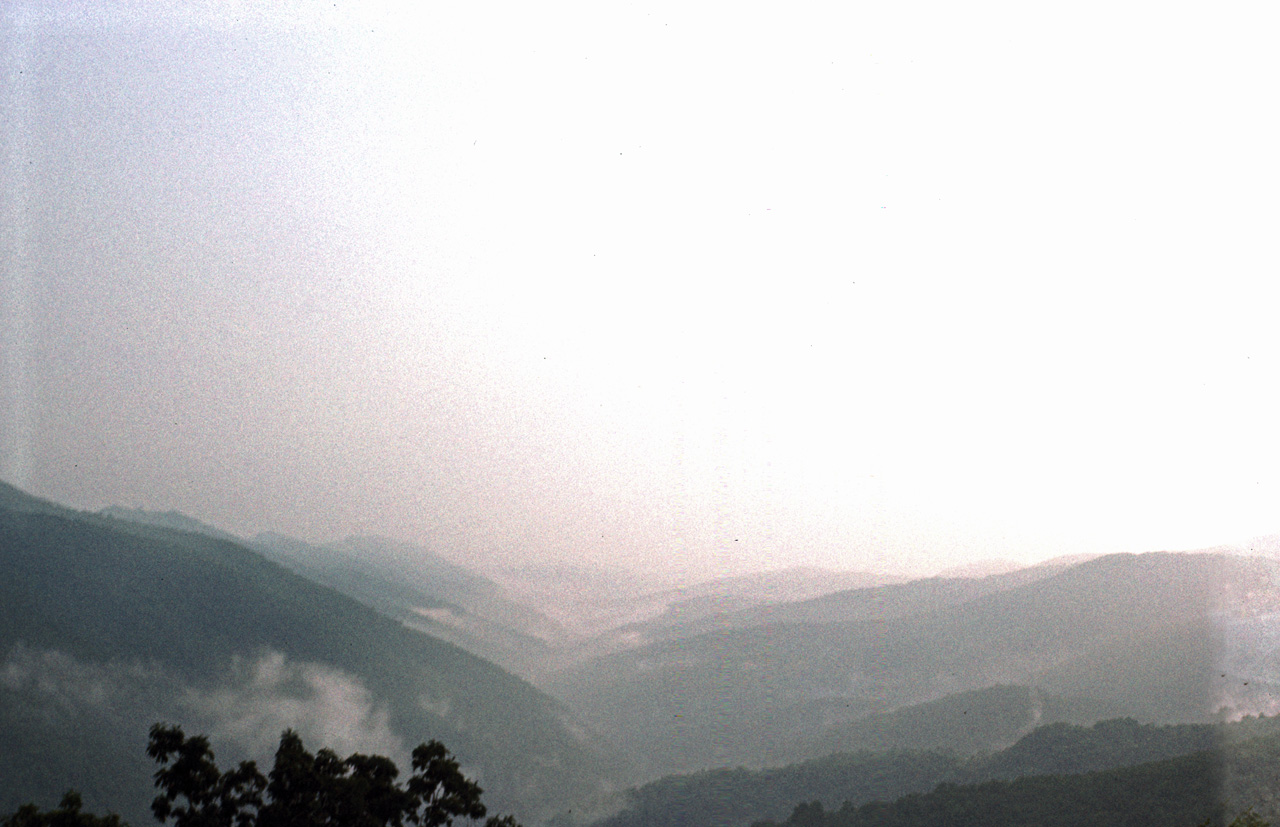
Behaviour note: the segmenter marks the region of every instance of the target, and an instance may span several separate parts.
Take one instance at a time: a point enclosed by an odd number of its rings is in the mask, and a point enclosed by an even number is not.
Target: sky
[[[176,509],[243,536],[269,530],[320,541],[376,532],[484,566],[572,560],[709,574],[806,564],[926,572],[989,558],[1029,562],[1065,554],[1202,548],[1280,532],[1278,264],[1280,118],[1271,104],[1280,66],[1268,4],[866,2],[764,6],[718,3],[41,3],[16,0],[3,6],[3,214],[0,218],[0,479],[74,507]]]

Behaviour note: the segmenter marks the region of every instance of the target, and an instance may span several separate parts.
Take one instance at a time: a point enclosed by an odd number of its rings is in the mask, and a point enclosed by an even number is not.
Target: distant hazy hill
[[[902,577],[807,567],[790,568],[714,579],[662,593],[671,602],[664,613],[650,621],[650,625],[682,628],[702,620],[710,629],[758,607],[793,605],[841,591],[874,587],[902,581]]]
[[[643,621],[624,624],[611,632],[613,637],[650,642],[678,639],[722,629],[758,625],[765,619],[783,615],[797,608],[829,600],[836,594],[849,593],[900,582],[904,578],[853,571],[839,571],[809,567],[797,567],[715,579],[653,593],[651,597],[665,606],[662,612]]]
[[[882,620],[931,612],[970,601],[982,596],[1015,588],[1053,576],[1085,560],[1069,558],[1050,561],[1037,565],[980,577],[963,576],[926,578],[897,583],[875,583],[839,590],[810,599],[762,607],[752,611],[741,612],[726,619],[724,628],[748,628],[780,623],[846,623],[861,620]]]
[[[197,534],[201,534],[235,543],[244,543],[240,537],[220,529],[177,511],[171,510],[165,512],[118,506],[110,506],[98,511],[99,515],[110,518]]]
[[[500,584],[421,547],[377,537],[352,537],[340,542],[317,545],[281,535],[261,534],[247,542],[252,548],[304,576],[356,598],[415,629],[456,644],[523,676],[531,676],[545,666],[555,645],[563,643],[568,633],[557,623],[532,607],[511,598]]]
[[[594,565],[555,563],[527,565],[508,572],[507,584],[522,591],[528,601],[536,600],[577,632],[579,636],[560,651],[558,662],[544,663],[544,674],[537,677],[540,683],[553,668],[666,640],[674,640],[741,625],[743,618],[844,589],[896,582],[894,576],[806,567],[797,567],[676,584],[673,571],[637,572],[617,567]]]
[[[137,824],[148,823],[152,768],[144,755],[147,731],[152,722],[165,719],[211,735],[220,758],[265,757],[284,727],[296,727],[311,744],[388,754],[405,761],[409,747],[433,737],[444,741],[486,788],[486,802],[530,818],[597,795],[614,765],[564,708],[516,677],[448,643],[418,633],[347,597],[301,577],[242,546],[203,534],[71,511],[0,484],[0,809],[4,811],[30,798],[51,806],[68,786],[82,789],[88,809],[116,809]]]
[[[1026,568],[1026,566],[1009,560],[1001,559],[986,559],[962,564],[946,568],[937,573],[937,577],[948,578],[978,578],[1011,573]]]
[[[1031,687],[999,685],[947,695],[940,699],[843,721],[838,700],[831,702],[835,708],[825,710],[829,724],[808,739],[798,739],[783,747],[782,754],[817,756],[838,752],[881,751],[896,749],[937,749],[964,755],[1003,748],[1043,721],[1073,720],[1072,711],[1063,699],[1049,696]]]
[[[583,637],[602,635],[625,639],[648,639],[688,635],[687,623],[701,630],[721,627],[723,620],[763,606],[793,603],[837,591],[902,581],[899,576],[801,566],[709,578],[697,573],[660,568],[641,570],[595,562],[543,561],[506,568],[501,581],[528,601],[544,604]]]
[[[591,660],[565,672],[549,687],[617,741],[660,767],[679,769],[782,761],[811,756],[822,739],[870,714],[999,684],[1032,686],[1075,699],[1077,708],[1163,721],[1209,720],[1218,706],[1233,706],[1248,676],[1232,673],[1222,630],[1237,617],[1257,617],[1264,628],[1277,604],[1276,561],[1211,554],[1113,555],[1055,569],[1026,570],[979,580],[927,580],[829,595],[807,603],[763,608],[754,614],[761,624],[670,640]]]

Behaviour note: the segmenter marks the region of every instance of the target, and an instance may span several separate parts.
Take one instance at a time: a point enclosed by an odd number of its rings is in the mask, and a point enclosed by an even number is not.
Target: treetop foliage
[[[404,786],[396,782],[399,772],[394,762],[384,756],[355,753],[344,759],[328,748],[310,754],[295,731],[283,732],[271,772],[264,777],[252,760],[224,772],[218,769],[205,736],[186,737],[180,727],[157,724],[151,728],[148,754],[162,765],[154,777],[160,792],[151,807],[160,822],[172,822],[175,827],[449,827],[455,818],[482,819],[488,811],[481,801],[482,788],[462,774],[458,764],[443,745],[435,741],[419,745],[412,753],[412,773]],[[509,816],[489,818],[485,827],[519,827]]]
[[[0,827],[128,827],[117,815],[97,816],[90,813],[81,812],[82,800],[80,794],[72,790],[64,795],[58,807],[42,813],[35,804],[24,805],[15,812],[0,820]]]
[[[412,773],[403,786],[396,781],[400,771],[391,759],[378,755],[353,754],[344,759],[328,748],[310,754],[297,733],[289,729],[282,733],[271,772],[265,777],[250,760],[224,772],[218,768],[206,736],[187,737],[181,727],[156,724],[151,728],[147,754],[161,765],[153,777],[160,793],[152,803],[152,812],[162,824],[172,822],[173,827],[450,827],[455,819],[480,820],[487,814],[479,785],[465,777],[450,752],[437,740],[421,744],[412,752]],[[118,815],[98,816],[81,812],[82,798],[76,791],[68,791],[57,809],[42,811],[31,803],[0,819],[0,827],[128,827]],[[510,815],[487,819],[484,827],[521,827]]]

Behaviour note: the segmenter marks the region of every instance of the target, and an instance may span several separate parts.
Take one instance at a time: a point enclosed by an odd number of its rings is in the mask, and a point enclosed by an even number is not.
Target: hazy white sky
[[[317,540],[376,531],[484,562],[571,557],[728,569],[794,562],[936,568],[987,556],[1031,560],[1063,553],[1200,547],[1280,531],[1280,430],[1277,426],[1280,122],[1275,106],[1277,12],[1264,3],[839,3],[763,8],[724,3],[295,4],[16,3],[4,7],[1,478],[71,505],[176,508],[242,534],[273,529]]]

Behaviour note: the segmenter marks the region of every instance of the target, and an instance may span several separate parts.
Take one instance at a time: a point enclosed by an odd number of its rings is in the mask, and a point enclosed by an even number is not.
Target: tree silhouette
[[[152,812],[161,823],[172,820],[174,827],[449,827],[455,818],[482,819],[487,811],[481,800],[482,789],[462,774],[458,764],[441,743],[433,741],[419,745],[412,754],[412,773],[404,787],[396,782],[399,771],[394,762],[384,756],[355,754],[343,759],[327,748],[310,754],[296,733],[287,729],[282,735],[271,772],[265,778],[252,761],[243,762],[230,771],[219,771],[205,736],[186,737],[180,727],[157,724],[151,728],[148,754],[161,765],[154,778],[161,793],[152,803]],[[488,818],[487,827],[519,827],[510,816]]]
[[[0,827],[128,827],[117,815],[97,816],[81,811],[82,799],[78,792],[71,790],[64,795],[57,809],[42,812],[35,804],[26,804],[10,815],[0,819]]]

